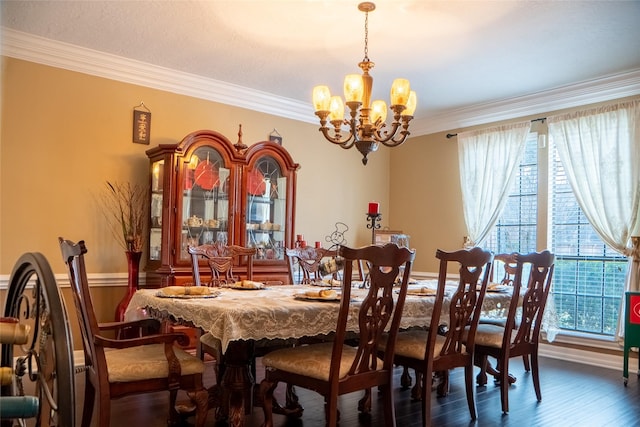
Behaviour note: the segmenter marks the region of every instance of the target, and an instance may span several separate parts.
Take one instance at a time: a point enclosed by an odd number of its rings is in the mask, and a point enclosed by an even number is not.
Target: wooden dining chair
[[[196,246],[188,246],[187,251],[191,255],[193,276],[195,286],[211,286],[218,287],[223,285],[232,284],[240,280],[240,277],[234,273],[233,268],[238,266],[244,261],[246,280],[252,280],[253,276],[253,258],[257,252],[257,248],[251,248],[235,245],[226,245],[219,242],[211,244],[207,244]],[[211,277],[210,281],[203,281],[200,272],[200,260],[205,259],[210,269]]]
[[[291,284],[299,283],[302,284],[310,284],[322,280],[321,267],[323,260],[330,259],[336,260],[337,255],[337,251],[323,248],[319,248],[308,246],[303,247],[285,248],[285,253],[288,263],[289,279]],[[299,268],[301,276],[299,281],[296,280],[296,264]]]
[[[429,325],[427,330],[419,329],[399,332],[395,348],[394,361],[397,365],[408,366],[416,371],[416,390],[419,394],[422,405],[423,426],[431,426],[431,395],[434,373],[440,373],[441,383],[438,387],[438,393],[445,396],[448,392],[448,371],[454,368],[463,367],[465,371],[465,385],[468,406],[472,421],[477,418],[473,380],[473,341],[489,279],[493,256],[491,252],[475,247],[469,250],[460,250],[452,252],[437,250],[436,256],[440,261],[438,281],[433,310],[431,318],[425,320]],[[445,287],[447,280],[447,272],[454,265],[458,267],[457,286],[450,297],[450,306],[445,306]],[[381,351],[389,351],[388,345],[383,342],[380,346]],[[442,310],[449,315],[441,320]],[[438,327],[445,322],[446,328]]]
[[[169,391],[169,408],[168,423],[174,425],[179,422],[179,414],[176,402],[178,389],[186,390],[191,400],[187,405],[179,405],[181,409],[191,413],[195,409],[196,427],[203,427],[206,421],[208,406],[208,393],[203,384],[202,376],[205,367],[202,361],[179,348],[174,343],[186,344],[189,340],[185,334],[161,334],[121,340],[108,338],[104,335],[105,331],[117,331],[123,327],[145,326],[156,320],[146,319],[135,322],[113,322],[106,324],[99,324],[95,315],[86,272],[84,257],[87,251],[84,241],[76,243],[59,238],[60,247],[67,269],[81,330],[85,361],[85,387],[82,426],[89,427],[92,423],[94,407],[97,412],[97,426],[102,427],[110,427],[110,400],[133,394]]]
[[[502,409],[503,413],[508,413],[509,408],[508,401],[509,375],[509,359],[513,357],[528,356],[530,360],[533,382],[537,400],[541,401],[538,358],[538,345],[543,316],[551,284],[554,268],[554,255],[547,250],[524,255],[516,254],[517,267],[509,309],[504,326],[485,324],[478,327],[475,339],[475,351],[476,363],[481,369],[480,377],[486,378],[485,372],[488,362],[488,356],[496,357],[497,361],[498,379],[500,384]],[[524,285],[522,280],[524,267],[529,265],[528,279]],[[517,314],[520,300],[522,298],[520,315]]]
[[[519,254],[514,252],[506,253],[495,254],[492,269],[492,275],[491,282],[503,286],[513,286],[516,274],[517,266],[516,256]],[[494,316],[490,317],[481,315],[479,324],[491,324],[501,326],[506,325],[506,315],[508,311],[507,306],[502,313],[496,317]],[[486,366],[486,372],[483,372],[477,376],[477,381],[478,385],[482,385],[486,384],[486,374],[492,375],[496,377],[500,374],[488,363]],[[526,371],[530,372],[530,365],[528,355],[523,355],[523,364]],[[509,382],[515,383],[515,377],[509,375]]]
[[[240,281],[241,277],[233,272],[233,268],[238,266],[245,260],[245,272],[244,279],[253,281],[253,258],[257,252],[257,248],[249,248],[236,245],[227,245],[220,242],[195,246],[188,246],[187,251],[191,255],[194,286],[211,286],[218,287]],[[214,370],[216,379],[219,385],[223,376],[224,365],[221,341],[209,333],[203,333],[198,340],[198,353],[202,356],[206,353],[214,359]],[[203,258],[210,268],[211,279],[208,281],[203,280],[200,270],[200,263]]]
[[[336,426],[338,422],[338,395],[378,387],[382,394],[386,426],[395,426],[395,417],[392,386],[393,378],[393,351],[404,305],[411,266],[416,252],[390,243],[383,247],[375,246],[354,249],[342,246],[338,252],[345,260],[344,284],[341,292],[339,312],[334,341],[277,350],[264,356],[262,361],[265,368],[265,378],[260,384],[260,395],[263,405],[265,427],[273,426],[272,408],[273,392],[279,382],[284,382],[315,391],[325,397],[325,421],[327,426]],[[350,319],[353,315],[353,307],[351,299],[351,286],[353,262],[361,259],[369,262],[371,283],[366,295],[360,304],[357,319]],[[381,358],[377,357],[377,343],[388,330],[388,353]],[[359,337],[355,346],[345,344],[346,334],[355,330]],[[401,267],[405,267],[400,286],[393,287]],[[310,304],[327,304],[330,302],[310,302]]]

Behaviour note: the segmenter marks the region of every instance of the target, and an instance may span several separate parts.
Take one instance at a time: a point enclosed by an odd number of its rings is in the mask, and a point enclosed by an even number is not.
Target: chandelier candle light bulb
[[[316,114],[320,120],[320,130],[325,138],[332,143],[346,149],[355,146],[363,156],[362,163],[367,164],[367,155],[378,149],[379,143],[392,148],[401,145],[410,134],[408,129],[417,105],[416,91],[411,91],[409,80],[401,78],[395,79],[390,92],[391,109],[393,113],[393,121],[389,127],[386,123],[387,106],[384,101],[378,100],[370,102],[373,80],[368,71],[376,65],[368,59],[368,13],[376,9],[374,2],[363,2],[358,5],[358,9],[365,13],[365,43],[363,60],[358,64],[362,71],[362,75],[354,74],[347,75],[344,80],[344,103],[340,96],[332,96],[328,87],[324,85],[313,87],[313,102]],[[345,118],[344,111],[345,102],[349,109],[349,118]],[[343,136],[343,125],[348,127],[348,132]],[[327,125],[328,121],[333,127],[333,135]]]

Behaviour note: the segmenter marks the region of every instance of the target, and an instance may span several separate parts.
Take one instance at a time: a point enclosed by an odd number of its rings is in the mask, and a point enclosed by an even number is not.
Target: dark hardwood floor
[[[623,386],[622,369],[614,370],[572,363],[553,359],[541,358],[541,374],[542,402],[536,402],[531,375],[525,372],[520,359],[513,359],[510,371],[517,376],[517,382],[509,388],[510,410],[508,416],[501,413],[499,388],[490,380],[486,387],[476,387],[477,397],[478,419],[475,423],[470,421],[464,389],[463,370],[452,371],[450,394],[443,398],[432,397],[432,425],[437,426],[590,426],[640,426],[640,382],[636,374],[637,361],[633,360],[628,387]],[[127,397],[113,402],[111,425],[115,427],[165,427],[168,397],[166,393],[157,393],[152,395]],[[305,409],[302,419],[287,419],[282,416],[276,416],[276,427],[316,427],[324,425],[323,403],[320,396],[310,391],[298,389],[300,400]],[[356,409],[361,393],[355,393],[341,397],[341,427],[384,427],[382,411],[375,398],[371,416],[362,418]],[[398,427],[420,427],[420,403],[410,401],[410,390],[401,390],[397,384],[395,390],[396,417]],[[247,416],[246,423],[248,427],[260,426],[263,418],[261,408],[255,408],[252,414]],[[211,410],[208,425],[216,425]],[[208,385],[214,383],[210,374],[206,379]],[[399,384],[400,367],[395,382]],[[259,366],[258,377],[262,370]]]

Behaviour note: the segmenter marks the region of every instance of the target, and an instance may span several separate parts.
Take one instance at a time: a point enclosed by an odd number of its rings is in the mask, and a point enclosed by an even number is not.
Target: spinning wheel
[[[27,343],[14,345],[11,339],[5,338],[2,343],[1,364],[5,372],[10,371],[10,380],[3,381],[0,403],[0,426],[7,427],[16,425],[25,426],[27,418],[35,419],[35,426],[50,426],[71,427],[75,426],[75,391],[72,340],[65,307],[49,264],[45,257],[39,253],[24,253],[15,265],[11,275],[3,316],[14,319],[2,327],[5,331],[13,325],[29,325],[25,339],[18,341]]]

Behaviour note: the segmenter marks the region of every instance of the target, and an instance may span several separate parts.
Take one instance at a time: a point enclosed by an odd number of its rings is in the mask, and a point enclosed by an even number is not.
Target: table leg
[[[250,367],[251,363],[251,345],[243,341],[234,341],[228,344],[230,345],[225,353],[225,366],[222,381],[223,406],[227,410],[229,425],[235,427],[240,427],[244,426],[245,415],[251,412],[253,405],[253,390],[254,379],[251,373]]]

